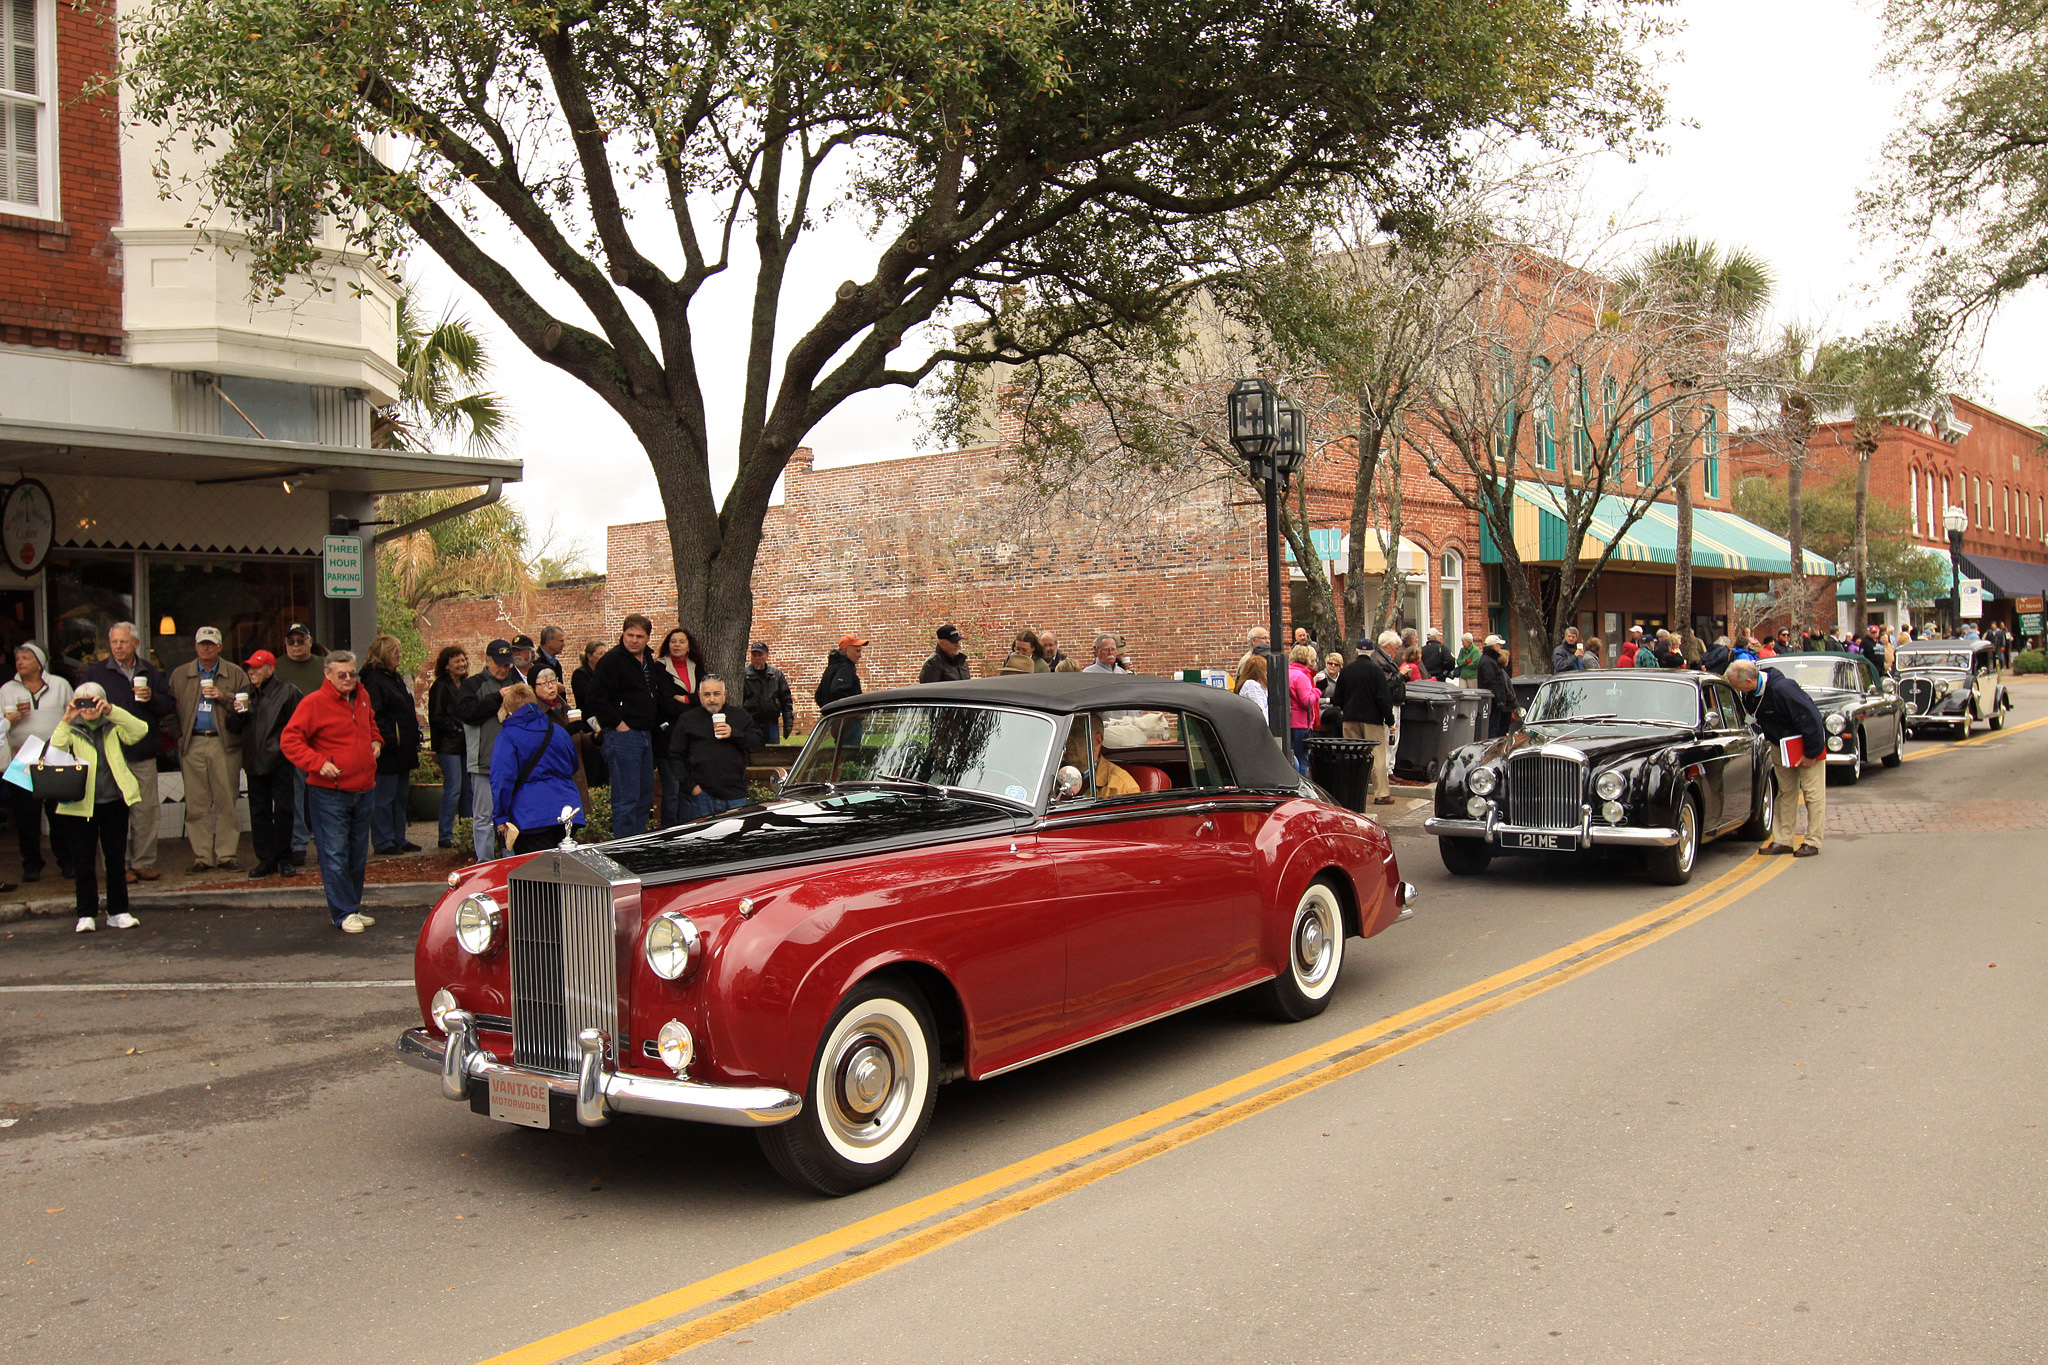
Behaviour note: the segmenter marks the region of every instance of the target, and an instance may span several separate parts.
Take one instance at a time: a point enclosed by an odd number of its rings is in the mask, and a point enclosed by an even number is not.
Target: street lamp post
[[[1950,506],[1945,510],[1943,519],[1949,545],[1952,579],[1952,587],[1949,603],[1950,623],[1948,637],[1952,639],[1961,636],[1960,595],[1960,560],[1964,536],[1970,524],[1966,510],[1960,506]]]
[[[1267,689],[1270,727],[1284,749],[1289,733],[1289,702],[1283,641],[1282,574],[1279,528],[1279,498],[1282,479],[1298,467],[1304,451],[1301,412],[1262,378],[1241,378],[1231,387],[1227,402],[1229,440],[1247,462],[1248,476],[1261,486],[1265,506],[1269,632]]]

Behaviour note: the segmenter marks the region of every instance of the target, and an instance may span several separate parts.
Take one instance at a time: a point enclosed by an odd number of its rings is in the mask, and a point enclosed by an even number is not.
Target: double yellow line
[[[1902,761],[1907,762],[1944,755],[1961,748],[1983,746],[2019,733],[2048,724],[2048,716],[2037,719],[1972,738],[1956,740],[1945,746],[1933,748],[1923,745],[1917,746],[1905,755]]]
[[[1794,860],[1751,855],[1721,876],[1657,908],[1410,1009],[1046,1151],[497,1356],[482,1365],[549,1365],[648,1330],[733,1296],[746,1296],[589,1360],[589,1365],[639,1365],[664,1360],[774,1315],[837,1291],[1348,1076],[1554,988],[1649,945],[1732,904],[1788,869]]]

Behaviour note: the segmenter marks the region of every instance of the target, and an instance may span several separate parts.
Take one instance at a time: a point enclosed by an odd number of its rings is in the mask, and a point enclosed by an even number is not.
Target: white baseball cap
[[[222,633],[218,628],[211,626],[203,626],[194,631],[194,643],[212,643],[218,645],[223,643]]]

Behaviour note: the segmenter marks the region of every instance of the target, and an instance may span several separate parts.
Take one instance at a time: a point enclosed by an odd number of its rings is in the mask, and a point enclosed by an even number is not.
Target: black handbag
[[[82,765],[48,765],[40,759],[27,768],[31,781],[31,792],[36,799],[63,803],[79,801],[85,797],[87,769]]]

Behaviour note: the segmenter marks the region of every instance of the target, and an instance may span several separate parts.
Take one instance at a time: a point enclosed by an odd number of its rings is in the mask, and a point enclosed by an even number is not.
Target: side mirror
[[[789,781],[789,770],[777,768],[772,771],[770,781],[773,789],[779,794],[785,789]]]
[[[1084,785],[1084,778],[1079,769],[1071,765],[1060,768],[1057,776],[1056,791],[1060,800],[1071,799],[1080,794]]]

